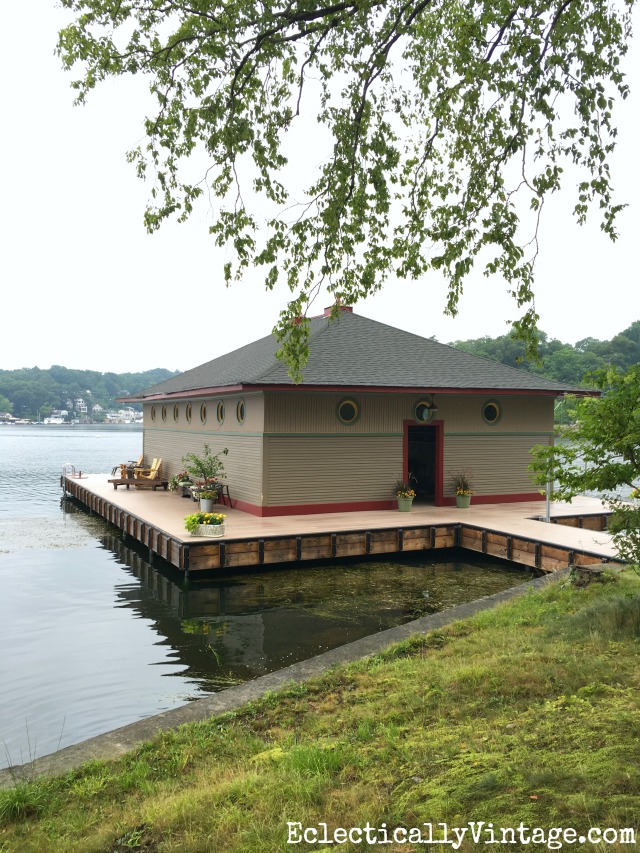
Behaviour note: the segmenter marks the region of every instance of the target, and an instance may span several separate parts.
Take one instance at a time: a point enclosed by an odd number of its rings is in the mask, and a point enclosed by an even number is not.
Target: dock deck
[[[538,520],[545,512],[544,501],[473,505],[467,509],[415,504],[410,514],[392,510],[283,516],[262,518],[227,507],[219,507],[226,516],[226,536],[216,540],[190,536],[184,528],[183,517],[196,509],[194,503],[173,492],[140,490],[114,491],[106,474],[89,474],[79,478],[63,475],[60,482],[65,492],[139,542],[177,568],[189,572],[374,554],[436,549],[458,546],[550,572],[573,565],[589,565],[617,558],[611,535],[606,532],[606,514],[599,499],[579,496],[570,504],[552,504],[550,525]]]

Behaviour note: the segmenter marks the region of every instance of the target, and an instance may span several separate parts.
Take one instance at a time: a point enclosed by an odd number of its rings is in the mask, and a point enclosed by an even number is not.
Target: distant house
[[[85,413],[88,411],[88,407],[86,403],[83,398],[77,398],[74,402],[74,411],[81,413]]]
[[[182,469],[181,457],[188,451],[200,451],[205,442],[215,451],[230,448],[224,460],[231,495],[239,509],[262,516],[392,508],[394,481],[414,474],[419,498],[439,506],[454,503],[451,473],[471,468],[476,502],[510,502],[542,498],[527,469],[531,446],[552,443],[554,402],[559,395],[587,392],[520,370],[514,369],[360,316],[344,307],[336,321],[329,321],[329,311],[311,321],[310,355],[301,384],[293,384],[283,363],[275,358],[277,343],[271,335],[163,382],[130,399],[143,403],[145,458],[162,457],[165,476]]]

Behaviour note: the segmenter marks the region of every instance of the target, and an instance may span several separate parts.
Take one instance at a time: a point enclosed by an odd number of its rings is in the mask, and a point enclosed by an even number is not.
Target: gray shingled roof
[[[347,311],[342,311],[337,319],[332,321],[324,317],[314,318],[310,324],[310,357],[304,369],[302,386],[347,386],[436,389],[481,389],[570,392],[585,391],[568,385],[494,362]],[[141,396],[146,397],[230,386],[294,385],[287,372],[287,366],[276,359],[277,342],[273,334],[169,379],[144,391]]]

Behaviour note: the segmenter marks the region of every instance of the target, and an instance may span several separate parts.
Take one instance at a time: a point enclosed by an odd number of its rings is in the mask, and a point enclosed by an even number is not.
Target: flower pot
[[[398,511],[409,512],[412,510],[412,505],[414,498],[410,497],[403,497],[397,496]]]
[[[225,525],[209,525],[199,524],[191,535],[195,536],[212,538],[221,537],[225,534]]]
[[[202,512],[208,512],[210,513],[214,511],[213,507],[215,502],[213,499],[208,499],[200,498],[200,508]]]
[[[469,508],[471,500],[471,495],[456,495],[456,506],[459,508]]]

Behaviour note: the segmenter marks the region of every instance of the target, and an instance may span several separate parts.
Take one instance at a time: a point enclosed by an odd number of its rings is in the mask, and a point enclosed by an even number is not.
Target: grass
[[[166,733],[127,756],[111,763],[94,762],[61,777],[19,784],[0,793],[0,853],[120,853],[134,849],[146,853],[179,853],[378,849],[378,845],[356,844],[327,845],[287,844],[287,821],[300,821],[302,826],[361,827],[365,825],[419,827],[426,822],[463,826],[470,820],[491,822],[496,826],[572,827],[583,833],[590,827],[634,827],[640,839],[638,804],[640,768],[639,668],[640,636],[640,578],[628,572],[581,590],[558,583],[443,630],[405,642],[372,659],[335,670],[325,676],[249,705],[240,711]],[[389,844],[385,850],[426,850],[425,845]],[[486,844],[466,839],[461,850],[486,850]],[[632,846],[612,845],[572,849],[632,850]],[[508,850],[548,849],[544,846],[510,844]]]

